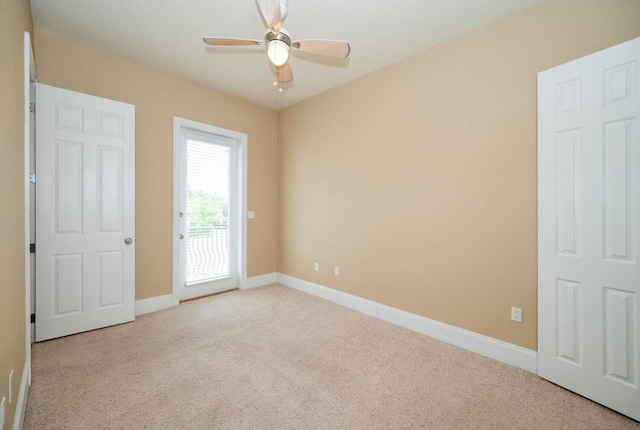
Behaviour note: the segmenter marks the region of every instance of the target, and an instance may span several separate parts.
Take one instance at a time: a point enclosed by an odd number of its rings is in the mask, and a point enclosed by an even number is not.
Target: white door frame
[[[31,296],[33,287],[31,273],[32,269],[30,248],[31,238],[31,216],[32,214],[30,200],[32,186],[29,181],[31,170],[31,163],[33,155],[31,142],[32,138],[31,109],[33,84],[36,80],[36,74],[35,63],[30,33],[25,31],[24,36],[24,150],[25,222],[25,308],[25,367],[27,386],[31,385],[31,354],[32,332],[31,316],[32,310]]]
[[[234,222],[241,227],[237,229],[236,243],[239,244],[236,257],[237,263],[236,274],[239,288],[245,288],[247,276],[247,224],[246,220],[247,206],[247,138],[246,134],[174,116],[173,163],[173,271],[172,304],[176,307],[180,301],[179,295],[180,291],[180,272],[179,268],[180,262],[179,256],[180,248],[180,193],[181,161],[180,148],[182,139],[181,130],[186,129],[197,130],[207,133],[221,135],[236,140],[238,145],[237,164],[237,177],[238,183],[236,189],[238,193],[237,199],[239,207]]]

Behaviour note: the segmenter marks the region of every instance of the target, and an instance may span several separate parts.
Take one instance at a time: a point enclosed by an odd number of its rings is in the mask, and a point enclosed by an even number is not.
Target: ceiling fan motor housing
[[[269,29],[265,35],[265,44],[267,44],[273,40],[278,40],[285,43],[287,46],[291,46],[291,40],[290,36],[288,32],[285,28],[281,28],[279,32],[275,32]]]

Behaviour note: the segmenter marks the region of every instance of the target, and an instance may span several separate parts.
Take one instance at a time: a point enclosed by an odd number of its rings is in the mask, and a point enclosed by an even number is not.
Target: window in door
[[[182,126],[180,130],[179,141],[179,242],[179,299],[184,300],[233,289],[238,287],[240,269],[240,234],[242,230],[239,207],[242,199],[239,193],[238,161],[242,140],[232,134],[225,134],[225,130],[213,127],[194,129]]]
[[[186,218],[187,227],[186,232],[186,283],[189,284],[229,277],[231,273],[230,223],[229,212],[230,202],[231,146],[223,144],[213,143],[192,137],[186,138],[187,165]]]

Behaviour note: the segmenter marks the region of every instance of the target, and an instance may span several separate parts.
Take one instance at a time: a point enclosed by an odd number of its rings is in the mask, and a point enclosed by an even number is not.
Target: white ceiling
[[[351,57],[346,61],[329,60],[295,51],[290,61],[294,76],[293,84],[280,94],[273,85],[275,78],[263,47],[210,47],[201,42],[204,36],[262,39],[266,30],[255,0],[31,0],[34,25],[94,47],[171,73],[206,86],[277,110],[332,88],[533,5],[542,0],[406,0],[386,1],[364,0],[289,0],[288,16],[284,24],[294,40],[315,38],[346,40],[351,44]]]

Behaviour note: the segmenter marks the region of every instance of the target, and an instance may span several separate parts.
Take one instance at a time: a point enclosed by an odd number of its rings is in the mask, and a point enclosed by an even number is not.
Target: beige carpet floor
[[[640,429],[640,424],[528,373],[314,297],[277,285],[245,291],[236,291],[189,302],[172,309],[138,317],[135,322],[37,344],[33,348],[33,382],[28,402],[25,429],[582,429]]]

